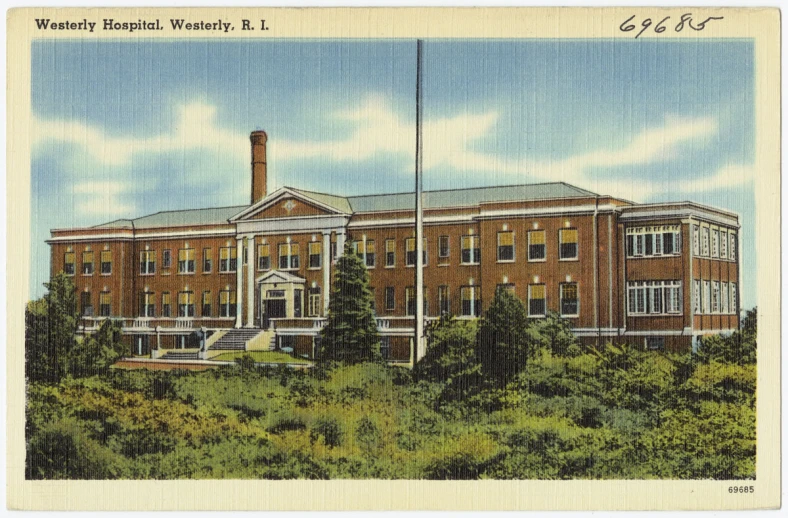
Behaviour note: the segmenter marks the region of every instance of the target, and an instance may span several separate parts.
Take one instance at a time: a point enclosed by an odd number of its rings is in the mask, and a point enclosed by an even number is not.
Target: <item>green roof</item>
[[[167,227],[227,224],[229,218],[248,207],[248,205],[217,208],[164,211],[131,220],[125,219],[116,220],[108,223],[98,225],[92,228],[118,228],[125,227],[139,229]]]
[[[548,183],[490,187],[428,191],[424,192],[424,209],[437,208],[477,206],[482,203],[491,202],[524,201],[541,199],[595,196],[595,193],[562,182]],[[414,207],[414,192],[384,195],[360,196],[347,197],[354,212],[367,212],[401,210],[408,210]]]
[[[549,183],[428,191],[424,192],[424,209],[477,206],[482,203],[491,202],[524,201],[543,199],[595,196],[595,193],[561,182]],[[142,229],[149,228],[227,224],[229,219],[244,210],[249,209],[248,205],[227,207],[171,211],[165,211],[134,219],[118,219],[92,228],[131,228]],[[414,207],[414,192],[403,193],[342,197],[331,194],[288,188],[292,191],[343,213],[409,210]]]

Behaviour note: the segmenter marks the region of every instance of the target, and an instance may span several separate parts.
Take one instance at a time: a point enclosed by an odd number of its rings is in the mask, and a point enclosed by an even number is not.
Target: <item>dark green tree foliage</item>
[[[576,338],[572,330],[571,324],[568,319],[561,318],[559,314],[553,311],[549,311],[545,318],[533,320],[529,326],[529,334],[537,347],[543,347],[551,351],[552,354],[558,356],[575,356],[581,353],[581,349]]]
[[[26,309],[26,328],[25,341],[26,375],[29,380],[52,382],[57,382],[68,373],[69,355],[75,344],[75,334],[78,324],[75,286],[71,278],[60,271],[45,286],[49,291],[43,298],[29,303]]]
[[[756,363],[757,357],[757,307],[747,311],[742,322],[740,331],[736,331],[729,336],[711,335],[703,338],[698,349],[698,360],[704,363],[714,361],[732,363],[743,365]]]
[[[126,347],[121,341],[121,325],[117,322],[110,320],[105,320],[96,332],[85,337],[82,341],[75,344],[68,355],[69,367],[69,373],[76,377],[91,376],[105,372],[112,365],[126,355],[127,351]]]
[[[374,312],[372,308],[372,294],[369,284],[369,276],[366,268],[361,259],[346,247],[345,253],[337,262],[335,276],[331,291],[327,325],[322,329],[319,357],[321,361],[338,361],[351,364],[363,362],[380,360],[380,344]]]
[[[467,395],[479,384],[481,367],[477,353],[476,342],[477,326],[475,321],[459,320],[448,317],[443,317],[430,327],[428,334],[429,338],[426,356],[414,367],[414,376],[418,379],[442,384],[442,399],[446,401],[453,401],[462,398]]]
[[[502,385],[508,381],[516,374],[525,369],[528,359],[533,353],[535,344],[528,330],[528,319],[524,305],[518,298],[507,290],[498,290],[490,306],[482,317],[477,338],[478,342],[478,352],[482,372],[485,377]]]

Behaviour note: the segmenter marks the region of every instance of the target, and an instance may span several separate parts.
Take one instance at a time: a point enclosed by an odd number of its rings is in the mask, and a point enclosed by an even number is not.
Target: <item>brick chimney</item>
[[[252,132],[250,136],[251,144],[252,168],[252,178],[251,203],[253,204],[264,198],[267,194],[267,168],[266,149],[267,135],[264,131],[258,130]]]

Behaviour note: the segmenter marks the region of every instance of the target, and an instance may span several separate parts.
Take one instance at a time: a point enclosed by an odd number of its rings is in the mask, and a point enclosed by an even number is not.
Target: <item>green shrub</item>
[[[344,433],[341,424],[336,418],[329,416],[321,416],[314,421],[311,428],[309,436],[312,443],[318,442],[321,438],[323,442],[326,446],[333,447],[337,447],[341,445],[344,437]]]

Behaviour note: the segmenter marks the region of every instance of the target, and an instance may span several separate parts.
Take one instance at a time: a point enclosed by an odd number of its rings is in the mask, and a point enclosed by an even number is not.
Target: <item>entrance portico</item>
[[[269,329],[271,319],[288,318],[301,318],[304,314],[304,294],[305,278],[283,271],[273,270],[256,279],[257,292],[259,299],[259,324],[264,329]]]

